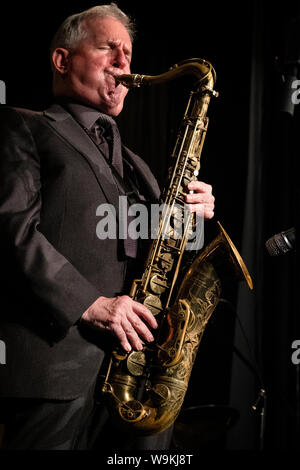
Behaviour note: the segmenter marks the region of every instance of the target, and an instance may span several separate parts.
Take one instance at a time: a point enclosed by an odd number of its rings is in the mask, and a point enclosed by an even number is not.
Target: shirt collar
[[[86,129],[90,130],[97,120],[100,119],[101,124],[101,118],[108,118],[113,121],[114,121],[112,117],[104,114],[95,108],[89,106],[81,103],[71,98],[64,97],[60,97],[56,99],[59,104],[66,108],[75,119]]]

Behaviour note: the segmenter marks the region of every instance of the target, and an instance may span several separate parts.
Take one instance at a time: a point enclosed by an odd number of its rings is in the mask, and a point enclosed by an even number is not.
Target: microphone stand
[[[233,350],[247,367],[258,379],[260,383],[260,389],[257,398],[255,402],[251,407],[252,410],[256,412],[260,412],[260,422],[259,443],[259,450],[263,451],[264,447],[265,428],[266,420],[267,394],[263,386],[258,373],[254,366],[249,362],[239,350],[236,346],[233,346]]]
[[[264,444],[265,430],[266,418],[267,396],[259,370],[253,359],[253,363],[248,360],[234,344],[233,346],[233,350],[240,359],[252,373],[256,378],[260,384],[260,388],[257,399],[251,407],[254,412],[260,411],[260,422],[259,445],[259,450],[264,450]],[[243,328],[242,324],[236,311],[232,304],[228,301],[224,299],[220,299],[220,302],[228,306],[228,307],[235,315],[240,327],[242,333],[249,348],[248,340]]]
[[[264,445],[265,424],[266,416],[267,396],[265,391],[262,387],[259,392],[258,396],[255,402],[252,406],[252,410],[258,412],[260,409],[260,430],[259,445],[259,449],[263,451]]]

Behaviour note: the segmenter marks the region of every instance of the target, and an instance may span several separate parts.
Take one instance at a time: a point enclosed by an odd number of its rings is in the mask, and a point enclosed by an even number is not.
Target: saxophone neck
[[[196,86],[197,90],[203,88],[210,89],[215,95],[216,93],[213,89],[216,79],[216,73],[212,65],[208,61],[198,58],[194,59],[188,59],[177,64],[172,67],[166,72],[162,74],[156,75],[124,74],[116,77],[116,82],[121,84],[129,88],[139,87],[143,85],[152,85],[161,84],[178,78],[185,75],[195,75],[198,79]]]

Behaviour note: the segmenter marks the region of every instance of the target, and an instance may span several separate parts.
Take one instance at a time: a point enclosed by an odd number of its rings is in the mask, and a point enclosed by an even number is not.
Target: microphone
[[[265,245],[269,254],[272,256],[276,256],[287,253],[295,248],[296,242],[296,228],[290,228],[289,230],[281,232],[275,235],[266,241]]]

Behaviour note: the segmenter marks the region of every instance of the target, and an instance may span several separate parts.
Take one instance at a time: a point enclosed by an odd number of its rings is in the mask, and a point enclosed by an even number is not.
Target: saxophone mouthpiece
[[[128,88],[140,87],[143,81],[144,77],[144,75],[136,74],[123,74],[115,77],[117,83],[119,83]]]

